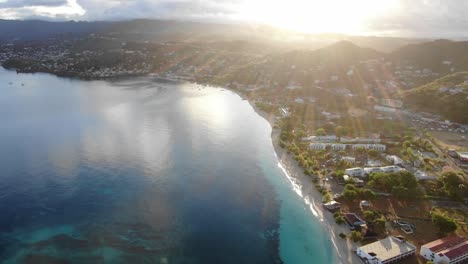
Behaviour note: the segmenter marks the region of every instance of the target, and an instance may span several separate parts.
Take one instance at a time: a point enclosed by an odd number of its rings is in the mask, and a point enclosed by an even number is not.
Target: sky
[[[122,20],[142,18],[155,19],[177,19],[182,20],[257,23],[308,33],[327,33],[331,32],[358,35],[395,36],[408,37],[468,37],[468,0],[288,0],[284,1],[274,0],[0,0],[0,18],[5,19],[83,20],[91,21],[96,20]]]

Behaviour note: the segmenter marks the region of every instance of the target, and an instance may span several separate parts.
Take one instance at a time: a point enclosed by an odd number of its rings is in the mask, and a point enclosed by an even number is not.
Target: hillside
[[[440,114],[451,121],[463,123],[468,123],[468,72],[459,72],[444,77],[427,84],[404,92],[403,94],[403,98],[406,104],[411,106],[416,110],[420,110],[437,114]]]
[[[437,40],[428,42],[408,45],[404,46],[389,54],[388,54],[387,58],[397,64],[409,66],[417,66],[421,68],[426,68],[439,73],[444,74],[452,73],[450,71],[459,71],[468,70],[468,41]]]

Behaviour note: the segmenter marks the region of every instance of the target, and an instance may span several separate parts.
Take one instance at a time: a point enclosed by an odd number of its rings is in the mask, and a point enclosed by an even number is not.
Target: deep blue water
[[[335,255],[326,233],[278,166],[270,138],[271,126],[256,114],[248,103],[229,91],[190,84],[170,83],[144,78],[115,82],[70,80],[43,74],[18,74],[0,68],[0,263],[282,263],[334,263]]]

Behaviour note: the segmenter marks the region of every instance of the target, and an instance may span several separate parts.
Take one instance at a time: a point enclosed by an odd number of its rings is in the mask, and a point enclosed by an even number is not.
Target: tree
[[[350,237],[353,242],[357,242],[362,240],[363,238],[363,234],[362,236],[361,232],[357,231],[352,231],[350,235]]]
[[[374,150],[372,149],[368,151],[369,156],[373,158],[378,158],[379,156],[379,152],[376,150]]]
[[[432,218],[432,221],[437,228],[438,228],[440,233],[443,234],[447,234],[453,232],[457,229],[457,226],[456,221],[445,214],[435,211],[434,210],[431,214]]]
[[[364,211],[364,217],[366,221],[370,222],[378,218],[379,216],[380,215],[376,212],[372,211],[368,210],[370,211]]]
[[[343,197],[348,200],[351,201],[355,200],[357,197],[357,192],[353,190],[345,189],[345,191],[343,193]]]
[[[317,135],[315,136],[322,136],[326,135],[326,133],[325,129],[321,128],[320,128],[318,129],[317,129],[315,134]]]
[[[385,224],[386,226],[386,222],[385,218],[381,217],[376,219],[372,222],[374,230],[374,231],[378,233],[384,233],[386,229]]]
[[[442,174],[439,179],[443,184],[445,192],[451,197],[455,199],[461,199],[468,194],[465,181],[464,182],[463,176],[459,173],[455,171],[447,171],[443,173]]]
[[[341,126],[337,126],[335,129],[335,134],[337,137],[341,137],[345,135],[345,129]]]
[[[375,192],[371,191],[373,190],[367,189],[361,189],[360,193],[359,194],[363,199],[368,200],[375,200],[376,196]]]

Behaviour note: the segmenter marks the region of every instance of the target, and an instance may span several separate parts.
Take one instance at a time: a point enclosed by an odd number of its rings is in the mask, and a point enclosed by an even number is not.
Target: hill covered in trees
[[[441,114],[446,118],[452,121],[463,123],[468,123],[468,72],[464,71],[449,75],[422,86],[403,92],[403,98],[407,105],[409,105],[415,109],[434,113]]]

